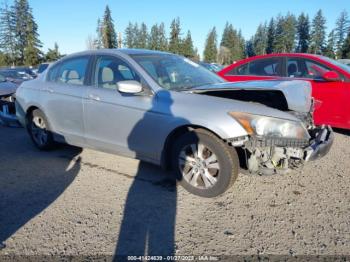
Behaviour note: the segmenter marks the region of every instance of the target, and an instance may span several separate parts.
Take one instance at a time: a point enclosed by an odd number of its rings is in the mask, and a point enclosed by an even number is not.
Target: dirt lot
[[[89,150],[82,150],[64,145],[53,152],[40,152],[34,148],[25,131],[20,128],[0,127],[0,242],[7,244],[0,254],[59,254],[64,255],[133,254],[222,255],[242,254],[333,255],[350,255],[350,161],[350,135],[338,133],[331,152],[322,160],[311,163],[301,171],[282,176],[258,176],[240,175],[233,187],[222,196],[214,199],[199,198],[188,193],[180,187],[174,187],[167,175],[157,167],[134,160]]]

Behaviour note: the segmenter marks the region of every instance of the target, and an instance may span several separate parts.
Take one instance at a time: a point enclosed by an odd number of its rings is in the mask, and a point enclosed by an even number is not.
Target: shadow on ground
[[[6,247],[6,240],[14,234],[19,229],[55,201],[67,188],[73,181],[77,175],[80,169],[80,162],[78,156],[82,149],[69,146],[61,146],[60,150],[49,152],[40,152],[34,147],[24,129],[16,129],[0,126],[0,249]],[[70,161],[75,157],[77,161]]]
[[[350,136],[350,130],[343,129],[337,128],[333,128],[333,130],[337,133],[348,136]]]

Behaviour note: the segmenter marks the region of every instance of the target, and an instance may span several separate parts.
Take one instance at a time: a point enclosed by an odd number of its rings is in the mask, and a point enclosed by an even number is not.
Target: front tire
[[[31,112],[31,113],[28,118],[27,129],[30,136],[33,142],[38,149],[43,150],[47,150],[52,149],[55,143],[54,142],[53,136],[52,132],[49,131],[49,127],[48,122],[45,116],[41,110],[37,109],[36,109]]]
[[[176,177],[181,185],[188,191],[196,195],[209,198],[218,196],[230,188],[237,178],[239,170],[239,162],[237,152],[226,144],[220,139],[213,134],[205,130],[199,129],[189,132],[181,136],[175,143],[172,155],[172,164]]]

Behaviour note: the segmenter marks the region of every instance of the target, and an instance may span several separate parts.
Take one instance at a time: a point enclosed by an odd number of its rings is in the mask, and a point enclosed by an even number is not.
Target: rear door
[[[312,95],[316,101],[316,109],[314,115],[314,120],[316,124],[327,124],[340,127],[346,122],[346,107],[347,103],[345,93],[345,86],[343,81],[327,81],[322,78],[322,75],[326,72],[332,70],[332,69],[316,61],[310,59],[297,57],[288,57],[286,64],[286,73],[288,78],[293,79],[297,79],[309,81],[312,85]]]
[[[85,141],[84,136],[83,109],[82,99],[89,83],[87,78],[90,59],[90,56],[82,56],[65,60],[48,71],[48,78],[44,88],[42,90],[42,102],[44,106],[43,110],[47,117],[53,131],[63,136],[66,142],[73,144],[84,144]]]
[[[225,73],[223,77],[227,80],[233,82],[237,81],[256,80],[271,80],[283,76],[283,59],[280,57],[272,57],[270,58],[266,58],[254,60],[236,67],[229,71]]]

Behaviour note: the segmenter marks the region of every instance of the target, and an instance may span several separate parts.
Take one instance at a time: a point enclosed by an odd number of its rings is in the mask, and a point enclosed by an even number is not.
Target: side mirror
[[[123,81],[119,81],[117,84],[117,89],[118,91],[123,93],[134,94],[139,93],[143,91],[142,85],[138,82],[133,80],[127,80]]]
[[[338,81],[340,80],[340,75],[335,71],[327,71],[329,72],[325,72],[322,76],[323,79],[327,81],[333,81],[331,82]]]

